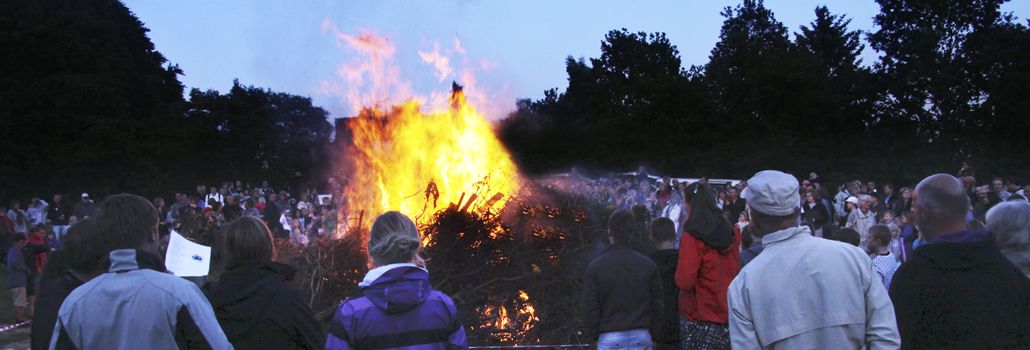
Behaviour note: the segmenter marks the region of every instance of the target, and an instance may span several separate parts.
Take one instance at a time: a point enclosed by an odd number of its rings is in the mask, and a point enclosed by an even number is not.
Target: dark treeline
[[[256,185],[265,180],[284,186],[296,186],[300,180],[325,169],[326,151],[332,129],[325,110],[312,105],[310,99],[234,83],[229,93],[193,89],[186,100],[178,76],[184,74],[177,65],[169,64],[145,34],[149,31],[119,0],[16,0],[0,2],[0,110],[0,193],[2,199],[36,194],[48,197],[56,191],[77,195],[83,191],[103,193],[129,191],[144,195],[186,189],[204,181],[236,179]]]
[[[757,0],[726,10],[722,34],[706,66],[683,67],[677,50],[662,33],[609,32],[602,44],[602,56],[588,60],[567,58],[568,88],[548,90],[542,100],[519,100],[516,111],[500,125],[501,135],[524,171],[534,175],[578,165],[596,169],[625,170],[644,163],[659,171],[687,176],[746,177],[759,168],[776,168],[803,174],[813,170],[835,180],[856,176],[890,181],[913,180],[931,171],[956,171],[959,159],[972,158],[981,175],[1019,175],[1030,166],[1025,150],[1030,148],[1030,32],[1025,24],[998,10],[1002,0],[962,1],[882,0],[875,33],[851,31],[848,17],[817,7],[813,21],[792,34]],[[328,170],[332,126],[326,121],[327,113],[306,98],[235,83],[229,92],[192,90],[185,99],[179,76],[185,73],[156,50],[141,22],[119,0],[13,0],[0,2],[0,176],[0,198],[88,191],[100,194],[125,191],[152,194],[187,188],[204,181],[234,179],[256,184],[264,180],[287,186],[323,177]],[[868,45],[882,56],[875,62],[864,64],[858,54]]]
[[[564,92],[551,88],[541,100],[519,100],[516,110],[500,125],[501,135],[525,172],[536,173],[565,170],[571,165],[614,170],[633,169],[642,162],[659,171],[684,176],[746,177],[758,169],[774,168],[805,175],[814,170],[837,181],[856,176],[891,181],[913,181],[931,172],[957,172],[960,160],[971,158],[981,176],[1028,175],[1030,138],[1030,32],[1025,24],[998,10],[1004,0],[952,1],[922,0],[878,0],[882,12],[875,17],[875,32],[849,30],[850,19],[825,7],[815,8],[813,21],[792,34],[761,1],[746,0],[735,8],[726,8],[720,38],[705,66],[682,67],[678,51],[662,33],[634,33],[625,29],[608,32],[601,44],[602,56],[588,60],[567,58],[568,85]],[[860,61],[860,54],[867,44],[881,56],[869,65]]]

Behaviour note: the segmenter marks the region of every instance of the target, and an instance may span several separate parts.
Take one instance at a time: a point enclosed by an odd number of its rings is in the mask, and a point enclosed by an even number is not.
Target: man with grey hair
[[[858,208],[852,210],[847,219],[845,227],[853,229],[859,233],[860,241],[860,247],[865,251],[867,247],[868,235],[869,228],[876,224],[876,213],[871,210],[872,198],[870,195],[864,194],[859,196],[859,201]]]
[[[1030,279],[1030,203],[1021,200],[1003,202],[990,209],[986,215],[988,229],[994,234],[1002,254],[1015,264],[1026,276]]]
[[[740,272],[730,285],[728,293],[730,338],[734,349],[896,349],[901,345],[893,308],[886,292],[867,255],[858,248],[839,242],[814,237],[808,227],[800,225],[800,198],[798,181],[791,175],[777,171],[767,170],[758,173],[748,181],[747,197],[753,235],[762,239],[765,249]]]
[[[895,308],[904,349],[1022,349],[1030,347],[1030,280],[1002,255],[991,233],[986,231],[966,231],[967,214],[970,202],[962,183],[955,177],[945,174],[935,174],[921,181],[914,191],[913,222],[927,241],[915,250],[909,262],[901,266],[895,274],[889,292]]]

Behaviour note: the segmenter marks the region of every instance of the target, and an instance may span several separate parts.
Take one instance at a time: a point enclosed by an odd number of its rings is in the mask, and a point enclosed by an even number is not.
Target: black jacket
[[[1001,254],[991,235],[985,235],[986,239],[932,243],[920,246],[909,261],[897,270],[890,286],[890,295],[894,305],[903,349],[1030,349],[1030,281],[1010,262]]]
[[[36,301],[31,328],[31,349],[48,349],[57,319],[59,310],[63,302],[71,293],[75,289],[85,283],[84,281],[67,272],[63,272],[50,280],[44,282]]]
[[[675,274],[678,261],[679,251],[675,249],[656,250],[651,257],[657,266],[662,281],[663,303],[664,310],[662,322],[655,331],[654,343],[656,349],[677,349],[681,347],[679,324],[678,295],[679,291],[675,284]]]
[[[588,265],[583,282],[581,304],[585,329],[589,333],[599,333],[637,329],[649,329],[653,331],[658,328],[664,311],[663,307],[662,280],[656,264],[649,258],[637,252],[624,243],[616,243],[611,246],[599,257]]]
[[[295,272],[291,266],[269,261],[243,261],[229,264],[217,283],[212,284],[205,290],[219,323],[228,339],[237,349],[322,349],[325,342],[324,335],[307,302],[291,281]]]
[[[806,223],[813,225],[816,228],[823,228],[830,219],[829,213],[826,207],[821,203],[815,203],[815,205],[810,207],[809,203],[802,203],[802,209],[804,217]]]

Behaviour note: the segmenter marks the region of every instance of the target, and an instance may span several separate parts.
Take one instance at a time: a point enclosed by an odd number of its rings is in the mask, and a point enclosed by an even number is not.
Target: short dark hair
[[[635,217],[632,212],[623,209],[619,209],[612,213],[608,222],[608,227],[609,233],[615,242],[626,243],[631,239],[636,221]]]
[[[100,264],[104,260],[108,253],[99,229],[94,218],[88,218],[78,221],[69,228],[67,234],[61,239],[64,247],[64,260],[68,268],[79,272],[88,273],[93,272],[100,268]]]
[[[871,226],[868,230],[868,234],[871,239],[874,239],[885,245],[889,244],[892,237],[892,235],[889,227],[881,224]]]
[[[834,240],[847,243],[857,247],[860,245],[860,237],[858,232],[853,229],[849,228],[844,228],[839,230],[832,235]]]
[[[248,216],[243,216],[228,223],[223,230],[221,250],[225,255],[226,262],[230,263],[235,261],[252,260],[270,261],[276,256],[271,232],[265,223],[256,217]]]
[[[15,233],[12,237],[12,242],[15,243],[21,242],[27,240],[27,238],[26,234],[22,233]]]
[[[156,225],[159,221],[157,212],[153,205],[143,197],[126,193],[109,196],[99,204],[96,223],[103,236],[108,250],[127,249],[133,249],[154,238]]]
[[[652,222],[650,228],[652,239],[656,242],[666,242],[675,240],[675,225],[671,219],[663,217],[659,217]]]

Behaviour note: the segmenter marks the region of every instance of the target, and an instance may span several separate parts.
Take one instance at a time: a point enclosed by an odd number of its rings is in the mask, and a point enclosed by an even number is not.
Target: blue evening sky
[[[453,1],[298,1],[244,0],[220,1],[182,0],[172,1],[126,0],[127,6],[144,22],[157,49],[187,73],[180,79],[189,88],[227,90],[235,77],[245,84],[311,97],[317,105],[327,108],[335,118],[352,115],[344,97],[323,92],[322,82],[347,85],[337,74],[338,65],[364,59],[357,52],[338,42],[332,29],[323,30],[323,22],[332,22],[341,33],[358,35],[363,29],[385,37],[396,49],[392,63],[414,93],[424,96],[449,89],[451,80],[463,80],[459,73],[469,69],[475,76],[477,89],[485,90],[502,109],[512,109],[516,97],[540,98],[544,89],[566,87],[565,57],[598,57],[605,32],[624,27],[631,31],[664,32],[679,49],[684,67],[704,64],[718,38],[724,6],[736,6],[737,1],[691,0],[669,1],[504,1],[489,0]],[[768,0],[764,3],[793,34],[814,19],[813,8],[824,3],[834,14],[845,14],[852,19],[851,29],[874,31],[872,18],[879,10],[874,0]],[[435,50],[450,57],[451,73],[442,79],[436,70],[420,58],[419,52],[430,53]],[[1016,0],[1003,5],[1003,11],[1014,13],[1023,22],[1030,14],[1030,0]],[[867,48],[863,58],[866,65],[876,61],[876,53]],[[457,38],[464,53],[454,45]],[[502,115],[488,115],[495,120]]]

